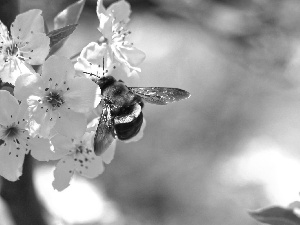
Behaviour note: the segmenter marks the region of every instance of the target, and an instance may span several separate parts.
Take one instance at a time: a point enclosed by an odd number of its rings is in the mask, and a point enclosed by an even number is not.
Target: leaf
[[[293,209],[288,208],[284,208],[277,206],[273,206],[271,207],[265,208],[253,211],[250,211],[249,214],[255,219],[260,222],[272,225],[300,225],[300,218],[295,214]]]
[[[46,35],[50,38],[50,48],[57,44],[61,41],[66,38],[71,34],[72,34],[75,29],[76,29],[77,25],[78,24],[72,24],[74,25],[69,25],[62,28],[57,29],[50,32]]]
[[[69,25],[62,28],[57,29],[50,32],[46,35],[50,38],[50,52],[48,56],[48,57],[52,55],[58,50],[61,48],[64,43],[64,42],[69,35],[71,35],[76,28],[77,26],[77,24],[72,24],[74,25]]]
[[[72,4],[65,9],[57,15],[54,19],[54,29],[58,29],[66,26],[72,24],[77,24],[84,6],[85,4],[85,0],[80,0]]]
[[[70,5],[58,14],[54,19],[54,30],[49,33],[48,37],[51,32],[57,31],[64,28],[77,24],[84,6],[85,4],[85,0],[80,0]],[[67,39],[70,34],[75,30],[76,26],[75,27],[68,35],[67,35],[62,38],[57,42],[55,44],[55,42],[51,40],[50,47],[50,51],[48,57],[52,55],[61,48]]]

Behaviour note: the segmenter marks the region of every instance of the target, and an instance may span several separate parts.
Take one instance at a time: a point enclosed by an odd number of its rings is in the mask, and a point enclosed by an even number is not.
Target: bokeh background
[[[51,185],[53,167],[38,165],[35,174],[37,190],[42,200],[55,217],[50,219],[52,224],[119,225],[251,225],[260,224],[248,216],[248,211],[270,205],[286,205],[299,199],[300,183],[300,55],[300,2],[296,0],[247,0],[132,0],[132,17],[129,27],[132,32],[131,39],[135,46],[144,51],[148,57],[141,66],[142,72],[138,78],[121,77],[129,86],[162,86],[177,87],[190,91],[191,97],[187,100],[166,106],[145,105],[144,113],[147,123],[143,139],[137,142],[127,143],[117,142],[115,158],[106,168],[104,174],[91,181],[76,177],[69,188],[61,193],[54,192]],[[87,0],[78,28],[58,54],[70,57],[75,54],[91,41],[97,40],[100,36],[97,27],[99,23],[95,11],[96,1]],[[25,11],[32,8],[40,8],[49,26],[53,26],[53,17],[74,0],[20,0],[20,10]],[[107,6],[114,1],[104,1]]]

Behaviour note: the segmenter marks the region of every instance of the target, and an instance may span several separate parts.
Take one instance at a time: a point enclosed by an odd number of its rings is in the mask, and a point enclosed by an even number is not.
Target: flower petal
[[[2,65],[2,67],[0,70],[0,78],[1,78],[3,82],[7,82],[12,84],[15,85],[15,82],[18,77],[22,75],[22,74],[33,73],[34,71],[30,65],[23,61],[17,58],[12,59],[7,62],[4,62],[0,57],[0,65]]]
[[[31,150],[31,154],[35,159],[39,161],[43,161],[56,160],[62,158],[62,156],[60,156],[56,155],[52,150],[51,152],[51,145],[49,139],[34,137],[36,138],[31,138],[28,142],[29,146],[28,146]]]
[[[55,190],[61,191],[68,187],[71,179],[74,173],[75,166],[74,161],[72,157],[66,156],[58,162],[54,171],[54,180],[52,183],[53,186]]]
[[[34,137],[34,136],[39,135],[40,137],[49,138],[53,128],[56,123],[58,117],[58,113],[48,109],[48,113],[46,107],[40,106],[43,104],[39,104],[36,100],[34,103],[29,103],[31,104],[28,108],[28,130],[30,135]]]
[[[60,87],[63,83],[69,79],[70,79],[74,78],[75,72],[72,62],[68,59],[67,58],[53,55],[48,58],[43,65],[43,73],[42,78],[43,80],[48,82],[51,77],[51,81],[53,88],[55,84],[57,84],[55,87],[56,89]]]
[[[107,50],[107,45],[105,44],[99,45],[99,44],[95,42],[91,42],[86,47],[85,46],[81,52],[80,57],[81,58],[83,58],[89,61],[90,63],[98,65],[102,65],[103,63],[103,58],[106,54]]]
[[[99,75],[97,74],[98,66],[93,66],[93,63],[91,66],[90,64],[86,59],[78,57],[77,61],[74,66],[76,73],[76,77],[84,77],[89,78],[94,74]]]
[[[60,117],[58,118],[56,123],[54,127],[55,130],[60,134],[68,137],[75,138],[81,137],[85,132],[87,124],[86,118],[85,118],[84,114],[75,112],[71,110],[66,108],[60,107],[59,114],[60,112]]]
[[[85,113],[89,112],[91,110],[96,106],[98,105],[100,101],[99,97],[100,97],[101,90],[100,90],[99,86],[89,79],[83,77],[79,77],[74,79],[69,80],[68,85],[70,90],[64,93],[64,97],[65,101],[68,106],[69,107],[76,112]]]
[[[23,101],[27,99],[30,95],[34,95],[38,96],[42,94],[39,93],[41,93],[39,89],[40,83],[40,78],[39,74],[35,74],[29,73],[18,77],[15,83],[14,95],[18,100]]]
[[[5,43],[6,42],[10,39],[8,33],[7,27],[0,21],[0,39],[1,43]]]
[[[130,4],[127,2],[123,0],[116,2],[112,4],[108,7],[107,12],[112,15],[115,19],[114,23],[119,23],[117,22],[123,21],[124,23],[128,23],[129,21],[129,17],[131,13]]]
[[[104,169],[104,168],[101,156],[97,156],[93,153],[91,153],[91,158],[88,160],[81,160],[81,163],[80,160],[75,161],[76,171],[80,173],[79,174],[84,176],[88,178],[94,178],[98,176],[103,173]]]
[[[103,0],[98,0],[97,2],[97,6],[96,11],[98,16],[101,14],[106,14],[106,9],[105,9],[103,4]]]
[[[86,77],[90,79],[92,75],[97,75],[95,76],[101,77],[105,75],[109,75],[113,72],[112,71],[116,69],[117,65],[116,64],[111,57],[112,53],[112,52],[108,45],[103,43],[104,44],[99,45],[98,43],[92,42],[82,49],[81,53],[79,58],[78,56],[77,62],[74,66],[76,70],[76,71],[80,71],[85,73],[78,73],[78,75],[82,77],[82,76]]]
[[[116,46],[116,50],[118,50],[113,52],[117,53],[116,56],[120,60],[124,62],[129,64],[129,66],[137,66],[144,61],[144,60],[146,56],[144,52],[130,45],[118,45],[120,46]]]
[[[15,120],[19,109],[19,105],[17,101],[9,92],[4,90],[0,90],[0,124],[4,126],[8,125],[12,123],[12,120]]]
[[[24,58],[26,58],[26,62],[32,65],[39,65],[43,63],[49,52],[50,46],[49,47],[50,42],[50,38],[45,35],[47,34],[41,33],[37,33],[32,35],[31,36],[30,40],[29,38],[27,44],[19,49]]]
[[[20,40],[25,41],[29,38],[31,38],[31,34],[32,35],[36,33],[44,33],[44,21],[42,16],[41,15],[42,11],[38,9],[33,9],[18,15],[15,20],[11,26],[11,34],[14,40]]]
[[[71,153],[74,147],[74,146],[70,138],[64,136],[59,134],[58,134],[51,138],[51,141],[54,147],[54,153],[61,156],[65,156]]]
[[[15,143],[11,142],[5,142],[8,144],[4,144],[0,145],[0,175],[4,177],[6,179],[10,181],[16,181],[22,174],[22,168],[25,154],[23,152],[17,153]]]
[[[112,30],[112,24],[113,18],[107,14],[106,10],[103,5],[103,0],[98,0],[97,2],[97,6],[96,10],[99,21],[100,22],[98,30],[102,33],[103,36],[111,41],[113,33]]]
[[[99,16],[98,14],[99,22],[100,22],[99,25],[98,29],[105,38],[108,39],[109,43],[111,42],[113,34],[112,28],[113,24],[113,18],[104,14],[100,14]]]

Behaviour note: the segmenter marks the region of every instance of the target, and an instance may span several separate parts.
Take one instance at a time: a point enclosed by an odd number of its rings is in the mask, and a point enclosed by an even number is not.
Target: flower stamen
[[[1,135],[2,137],[0,138],[4,140],[7,139],[13,139],[19,136],[21,129],[14,123],[10,125],[5,127],[1,126],[1,127],[5,129],[3,129],[3,134]]]
[[[58,92],[55,92],[51,91],[47,94],[49,95],[46,95],[45,100],[47,102],[52,106],[53,110],[57,109],[58,108],[63,104],[64,104],[64,100]]]

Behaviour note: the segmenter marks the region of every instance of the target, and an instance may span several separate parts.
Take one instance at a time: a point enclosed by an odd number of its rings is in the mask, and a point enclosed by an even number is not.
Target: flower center
[[[76,154],[83,154],[84,150],[82,145],[76,145]]]
[[[12,44],[8,46],[7,46],[5,51],[7,55],[12,56],[16,55],[18,51],[18,48],[16,44]]]
[[[116,24],[116,27],[113,28],[113,32],[112,39],[116,42],[124,42],[127,37],[127,36],[131,34],[131,31],[127,30],[124,26],[124,24],[120,22],[121,23]]]
[[[81,175],[82,171],[81,168],[83,168],[88,169],[89,165],[95,158],[91,155],[92,152],[93,151],[83,146],[82,143],[75,146],[76,149],[74,157],[74,160],[79,167],[80,169],[78,171]]]
[[[19,129],[15,124],[10,125],[12,126],[7,127],[4,131],[4,137],[5,135],[8,139],[15,138],[17,136],[18,136],[20,130]]]
[[[55,109],[61,106],[64,102],[63,98],[62,98],[58,92],[52,92],[50,91],[48,95],[46,97],[46,101]]]
[[[12,40],[9,40],[6,42],[2,44],[4,45],[0,46],[0,54],[2,54],[5,62],[11,61],[14,57],[19,57],[19,50],[18,45],[13,42]]]

